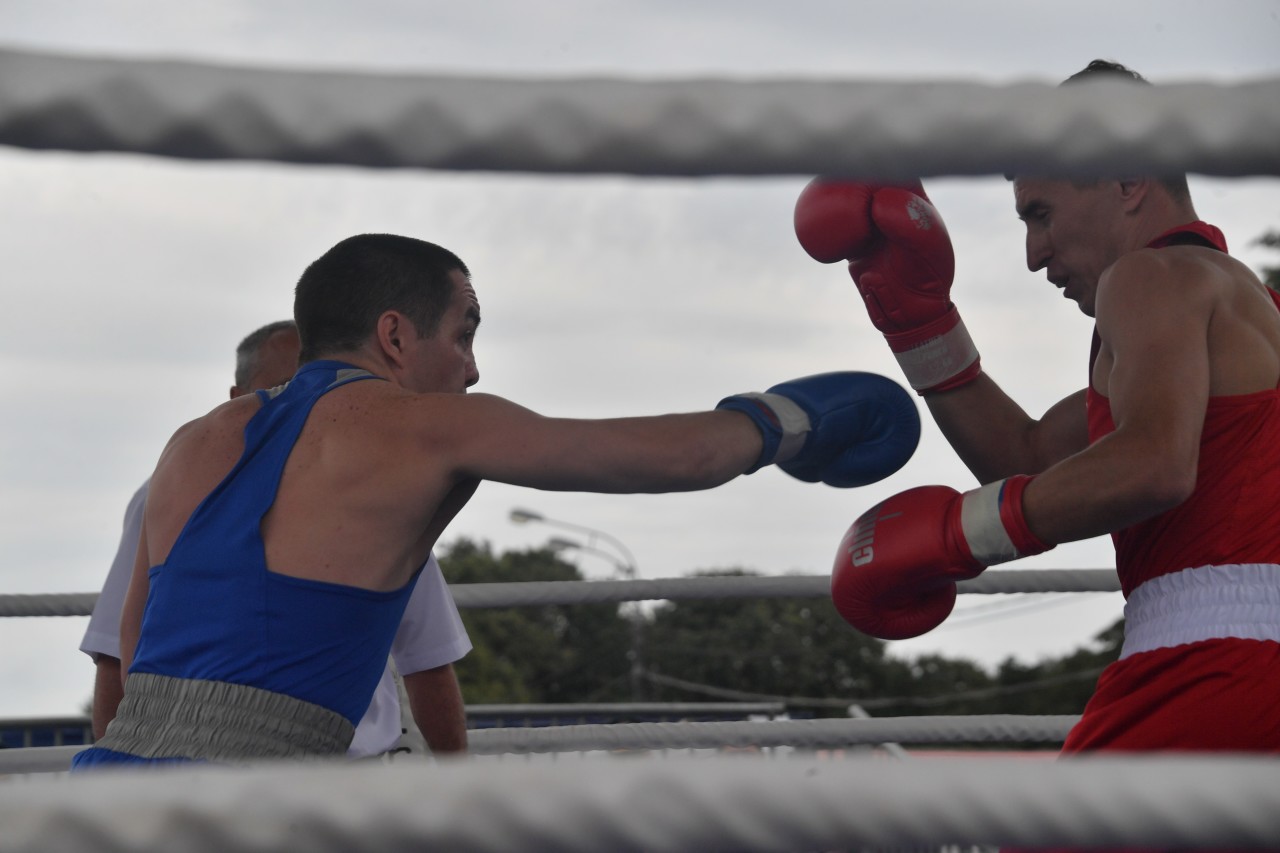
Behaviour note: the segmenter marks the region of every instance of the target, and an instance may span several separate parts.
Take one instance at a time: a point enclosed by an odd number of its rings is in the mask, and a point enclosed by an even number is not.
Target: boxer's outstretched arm
[[[710,488],[773,463],[799,479],[846,487],[874,482],[898,470],[913,454],[919,434],[919,418],[910,396],[898,384],[873,374],[842,372],[811,376],[775,385],[764,393],[737,394],[720,401],[715,411],[647,417],[583,420],[544,417],[501,398],[480,394],[435,401],[423,423],[425,453],[448,447],[455,479],[496,481],[542,489],[618,493],[659,493]]]
[[[450,415],[426,426],[430,433],[443,428],[458,479],[490,480],[540,489],[620,493],[664,492],[702,489],[717,486],[745,472],[762,453],[762,436],[748,417],[736,412],[720,411],[650,417],[585,420],[545,417],[505,399],[483,394],[470,394],[448,401]]]

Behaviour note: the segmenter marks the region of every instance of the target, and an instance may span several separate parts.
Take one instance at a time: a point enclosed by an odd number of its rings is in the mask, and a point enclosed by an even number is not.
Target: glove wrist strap
[[[721,401],[716,408],[738,411],[750,417],[762,435],[763,445],[761,454],[753,466],[743,473],[753,473],[766,465],[784,462],[792,458],[803,448],[811,428],[810,419],[802,407],[784,395],[768,393],[749,392],[732,396]]]
[[[885,337],[912,388],[921,394],[952,389],[972,381],[981,372],[979,354],[956,308],[953,304],[941,317],[908,332],[886,333]]]
[[[781,435],[777,449],[770,463],[777,464],[788,461],[801,451],[808,437],[811,427],[809,416],[797,403],[784,395],[764,392],[747,394],[742,396],[755,399],[772,411],[781,430]]]
[[[964,494],[961,507],[961,525],[966,542],[974,559],[983,565],[987,566],[1044,552],[1054,547],[1038,537],[1028,528],[1022,506],[1023,491],[1033,478],[1025,475],[1020,475],[986,485]]]

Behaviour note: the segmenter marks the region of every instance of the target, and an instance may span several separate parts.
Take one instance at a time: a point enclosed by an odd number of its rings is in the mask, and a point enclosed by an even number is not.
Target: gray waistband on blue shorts
[[[342,715],[313,703],[263,689],[224,682],[178,678],[146,673],[129,674],[125,691],[116,716],[96,746],[148,758],[179,758],[226,762],[344,755],[354,735],[354,726]]]

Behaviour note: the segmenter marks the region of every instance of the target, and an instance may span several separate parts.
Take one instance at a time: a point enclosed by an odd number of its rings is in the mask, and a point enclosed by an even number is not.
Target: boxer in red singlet
[[[1200,437],[1195,486],[1189,498],[1172,509],[1113,533],[1118,571],[1126,601],[1126,634],[1121,660],[1105,671],[1083,717],[1065,742],[1064,754],[1090,750],[1179,750],[1274,751],[1280,748],[1280,651],[1276,627],[1280,617],[1280,519],[1273,507],[1280,492],[1280,389],[1273,387],[1208,397]],[[1162,235],[1148,246],[1156,250],[1175,245],[1201,246],[1225,253],[1226,243],[1217,228],[1195,222]],[[1110,400],[1091,384],[1086,397],[1091,444],[1116,431]],[[1247,275],[1232,282],[1231,289],[1257,290]],[[1094,365],[1102,343],[1095,335]],[[1280,308],[1280,294],[1265,292]],[[1268,309],[1253,306],[1264,318]]]
[[[809,253],[826,263],[844,257],[873,318],[950,443],[984,486],[964,494],[943,486],[918,487],[890,498],[856,520],[837,555],[833,577],[834,603],[853,626],[886,639],[923,634],[945,619],[954,603],[955,581],[972,577],[989,565],[1044,551],[1057,544],[1112,533],[1126,604],[1126,637],[1121,659],[1109,668],[1063,751],[1191,750],[1280,751],[1280,317],[1277,299],[1244,264],[1230,257],[1219,230],[1198,220],[1184,177],[1063,180],[1020,175],[1013,184],[1018,215],[1025,223],[1027,260],[1097,323],[1088,387],[1049,409],[1040,419],[1031,418],[982,371],[976,349],[949,297],[953,265],[947,230],[919,187],[874,187],[820,179],[807,186],[796,207],[796,232]],[[1098,61],[1068,82],[1105,77],[1146,83],[1123,66]]]

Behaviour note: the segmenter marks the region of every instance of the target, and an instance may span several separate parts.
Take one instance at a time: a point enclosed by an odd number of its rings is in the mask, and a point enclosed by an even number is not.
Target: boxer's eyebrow
[[[1047,206],[1042,201],[1034,200],[1023,205],[1019,205],[1016,209],[1019,220],[1025,222],[1030,218],[1037,218],[1043,215],[1048,210]]]

